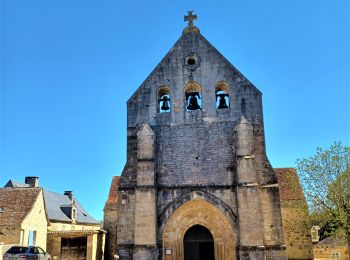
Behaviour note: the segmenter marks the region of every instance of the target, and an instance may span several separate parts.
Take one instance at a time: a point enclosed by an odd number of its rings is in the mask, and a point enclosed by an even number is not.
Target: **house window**
[[[225,82],[218,82],[216,85],[215,91],[216,99],[216,109],[226,109],[230,107],[230,103],[229,88],[228,84]]]
[[[29,231],[28,236],[28,246],[36,245],[36,231]]]
[[[20,235],[20,245],[24,245],[24,230],[21,230]]]
[[[185,85],[185,101],[186,111],[193,111],[202,109],[202,103],[201,90],[201,86],[197,83],[193,81],[192,81]]]
[[[161,113],[166,113],[171,111],[171,107],[170,92],[170,88],[167,86],[163,86],[159,88],[158,93],[158,112]]]

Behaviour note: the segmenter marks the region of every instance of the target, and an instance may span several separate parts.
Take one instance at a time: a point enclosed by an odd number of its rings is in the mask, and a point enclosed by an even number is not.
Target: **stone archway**
[[[169,218],[164,229],[163,238],[163,260],[184,260],[184,248],[183,243],[185,234],[187,230],[196,225],[201,225],[210,231],[213,237],[214,243],[214,248],[215,260],[232,260],[236,259],[235,254],[235,244],[232,226],[227,218],[220,210],[210,203],[201,199],[195,199],[187,202],[174,211],[172,215]]]

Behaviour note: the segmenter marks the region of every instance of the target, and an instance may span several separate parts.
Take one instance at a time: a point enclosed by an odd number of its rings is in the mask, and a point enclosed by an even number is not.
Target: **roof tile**
[[[23,221],[32,208],[38,197],[41,191],[41,188],[0,188],[0,207],[3,211],[0,215],[0,225],[20,225]]]
[[[278,180],[279,186],[280,198],[282,201],[293,200],[305,200],[304,194],[301,186],[299,180],[299,178],[295,169],[293,168],[274,168],[274,172],[276,173]]]
[[[105,205],[105,210],[108,209],[110,209],[116,207],[118,202],[118,189],[120,180],[120,176],[113,176],[112,181],[110,188],[109,195]]]

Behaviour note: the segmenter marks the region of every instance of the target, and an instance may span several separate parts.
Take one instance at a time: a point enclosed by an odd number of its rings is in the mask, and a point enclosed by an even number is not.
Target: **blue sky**
[[[263,98],[267,153],[274,167],[294,166],[297,158],[308,157],[315,152],[317,146],[328,147],[335,141],[341,141],[346,145],[350,145],[350,110],[349,105],[350,87],[349,70],[349,0],[343,0],[257,0],[187,1],[183,0],[131,1],[103,0],[99,1],[79,0],[3,0],[1,11],[1,160],[0,185],[4,185],[8,179],[22,180],[29,175],[39,176],[41,185],[53,191],[73,190],[86,209],[96,218],[102,219],[102,210],[108,193],[111,177],[120,174],[126,160],[126,101],[153,69],[180,36],[185,25],[183,17],[187,10],[195,10],[199,17],[196,23],[205,37],[263,92]]]

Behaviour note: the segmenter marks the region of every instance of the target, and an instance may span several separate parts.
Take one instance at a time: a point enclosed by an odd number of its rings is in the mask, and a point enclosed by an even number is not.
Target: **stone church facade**
[[[105,223],[114,230],[107,242],[107,253],[112,260],[117,254],[120,259],[150,259],[179,260],[214,259],[218,260],[249,259],[288,259],[284,243],[278,181],[275,173],[266,155],[262,106],[262,93],[201,35],[200,30],[192,23],[196,17],[190,12],[185,18],[189,23],[176,43],[148,77],[127,102],[128,113],[127,128],[127,161],[120,178],[114,180],[111,190],[117,198],[113,207],[106,205],[105,212]]]

